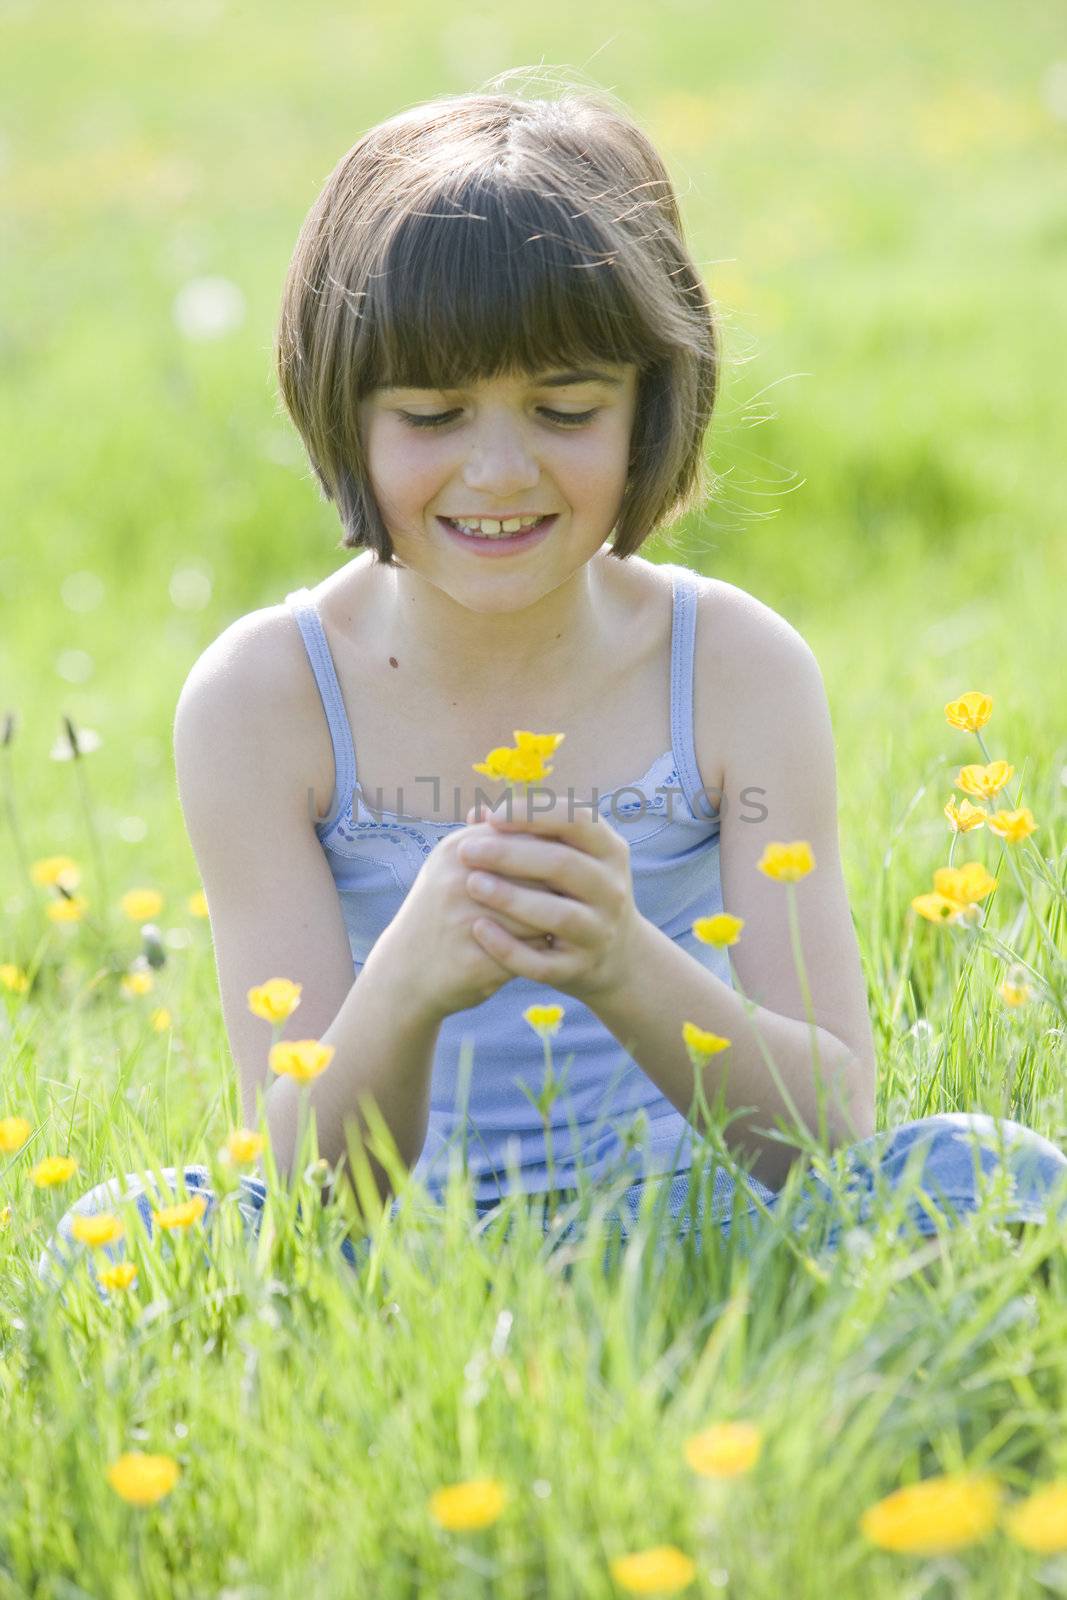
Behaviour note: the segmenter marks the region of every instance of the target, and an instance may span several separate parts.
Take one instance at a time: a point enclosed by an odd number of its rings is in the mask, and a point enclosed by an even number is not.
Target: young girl
[[[1067,1159],[1033,1131],[979,1116],[936,1116],[874,1138],[875,1049],[838,849],[834,749],[825,689],[810,648],[784,619],[733,585],[639,556],[641,544],[704,496],[703,445],[720,378],[720,335],[661,158],[611,98],[569,92],[553,102],[479,93],[420,104],[373,128],[340,160],[305,220],[286,280],[276,343],[280,391],[355,558],[317,584],[232,624],[193,667],[176,710],[175,746],[181,803],[209,904],[223,1008],[248,1123],[262,1095],[278,1168],[292,1167],[301,1094],[314,1110],[320,1153],[334,1165],[374,1099],[406,1163],[439,1199],[454,1161],[466,1161],[480,1213],[512,1189],[537,1194],[626,1179],[624,1216],[635,1216],[644,1181],[667,1174],[671,1212],[678,1213],[701,1149],[686,1021],[720,1041],[698,1070],[705,1101],[717,1105],[737,1171],[715,1164],[714,1214],[772,1205],[800,1146],[782,1135],[798,1124],[846,1152],[853,1185],[870,1195],[876,1173],[893,1183],[916,1156],[933,1210],[974,1208],[983,1172],[1001,1166],[1015,1184],[1010,1217],[1036,1220]],[[307,1086],[267,1070],[267,1027],[249,1010],[249,990],[279,975],[302,985],[282,1037],[320,1040],[334,1051],[329,1067]],[[563,736],[531,801],[487,813],[507,788],[479,773],[488,754],[530,730]],[[795,889],[813,1028],[790,937],[787,889],[757,867],[769,843],[803,840],[815,863]],[[731,954],[696,937],[693,922],[727,910],[744,921]],[[530,1005],[563,1007],[548,1084],[544,1040],[524,1015]],[[63,1219],[114,1203],[114,1183],[87,1194]],[[250,1215],[263,1203],[263,1183],[244,1180]],[[207,1192],[207,1168],[190,1167],[185,1185]],[[915,1205],[911,1220],[932,1232],[931,1210]],[[383,1196],[391,1179],[371,1160]]]

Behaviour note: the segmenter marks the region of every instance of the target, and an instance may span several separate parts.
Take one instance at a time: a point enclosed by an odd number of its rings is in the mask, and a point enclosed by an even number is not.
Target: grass
[[[245,14],[215,5],[109,4],[84,13],[58,0],[8,9],[3,185],[10,310],[0,325],[1,488],[12,534],[0,549],[0,707],[18,718],[3,752],[0,957],[33,973],[25,993],[0,988],[1,1116],[26,1116],[31,1140],[0,1158],[0,1371],[7,1470],[0,1482],[0,1599],[227,1595],[613,1596],[618,1555],[673,1544],[697,1563],[691,1594],[1006,1597],[1067,1593],[1067,1555],[1028,1553],[1000,1531],[955,1555],[901,1556],[875,1549],[858,1530],[863,1510],[901,1484],[962,1468],[994,1471],[1010,1500],[1064,1475],[1065,1265],[1057,1221],[1013,1233],[985,1211],[937,1241],[848,1218],[836,1251],[783,1225],[659,1243],[652,1222],[606,1264],[595,1214],[579,1253],[516,1210],[513,1232],[478,1226],[459,1192],[439,1217],[417,1206],[383,1222],[360,1272],[338,1258],[343,1220],[312,1169],[287,1193],[274,1182],[257,1248],[244,1243],[234,1179],[214,1156],[238,1114],[206,922],[187,909],[197,878],[177,803],[170,749],[172,709],[191,662],[231,619],[315,580],[346,557],[274,396],[268,352],[281,279],[301,219],[331,165],[368,125],[404,105],[522,62],[570,63],[623,97],[661,147],[678,182],[693,249],[724,309],[728,362],[708,454],[721,482],[707,510],[644,548],[739,583],[799,626],[820,659],[835,721],[843,857],[879,1048],[879,1127],[949,1109],[1006,1115],[1064,1145],[1062,612],[1065,398],[1055,351],[1066,343],[1062,42],[1046,14],[950,4],[861,17],[837,0],[800,22],[780,0],[759,0],[733,15],[673,3],[656,24],[630,0],[604,20],[549,3],[535,13],[458,17],[418,3],[374,17],[326,4]],[[216,1228],[129,1241],[141,1274],[127,1293],[98,1296],[82,1267],[62,1298],[35,1277],[38,1254],[74,1196],[107,1176],[188,1162],[209,1163],[221,1201]],[[962,838],[954,860],[981,859],[1002,880],[979,936],[917,919],[910,904],[949,858],[944,803],[975,740],[946,726],[943,704],[974,688],[994,695],[989,752],[1010,761],[1040,830],[1013,851],[1037,917],[987,830]],[[53,925],[19,864],[62,853],[77,857],[102,928]],[[752,1419],[764,1442],[753,1470],[727,1482],[694,1474],[682,1446],[710,1422]],[[209,274],[240,285],[245,320],[215,341],[185,338],[170,314],[183,284]],[[427,1511],[435,1488],[484,1475],[508,1486],[504,1513],[483,1531],[447,1532]],[[127,1505],[105,1477],[121,1452],[141,1449],[177,1459],[182,1476],[155,1507]],[[119,987],[143,944],[118,897],[139,885],[159,890],[162,965],[144,996]],[[102,740],[81,762],[50,760],[65,714]],[[66,1185],[37,1189],[28,1172],[41,1155],[70,1152],[80,1165]],[[1040,996],[1011,1009],[998,988],[1015,960],[1035,968]]]

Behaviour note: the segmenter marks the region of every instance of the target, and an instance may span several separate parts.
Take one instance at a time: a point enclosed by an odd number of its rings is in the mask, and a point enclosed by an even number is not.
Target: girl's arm
[[[300,684],[302,643],[287,618],[259,611],[228,628],[197,660],[183,688],[175,715],[174,746],[180,801],[209,909],[224,1021],[237,1071],[243,1120],[254,1125],[257,1089],[262,1087],[270,1140],[279,1170],[288,1174],[294,1161],[300,1092],[315,1111],[319,1150],[332,1165],[346,1153],[345,1120],[367,1126],[354,1110],[363,1094],[374,1096],[404,1160],[413,1165],[425,1143],[433,1056],[441,1018],[423,1012],[401,961],[390,962],[383,935],[356,980],[337,890],[313,826],[305,779],[315,769],[307,715],[295,702],[294,684]],[[270,1072],[267,1058],[274,1036],[270,1024],[249,1011],[247,990],[279,976],[302,985],[301,1002],[278,1031],[279,1039],[319,1039],[336,1048],[328,1070],[305,1086]],[[371,1167],[384,1199],[391,1185],[384,1171],[371,1156]]]
[[[725,1138],[747,1156],[756,1155],[755,1177],[779,1188],[798,1151],[757,1131],[793,1120],[763,1053],[768,1052],[789,1095],[812,1135],[819,1132],[816,1076],[807,1006],[810,999],[825,1093],[829,1147],[861,1140],[874,1132],[876,1057],[864,977],[843,876],[839,846],[835,751],[829,707],[818,662],[801,634],[770,608],[748,596],[727,619],[719,608],[715,676],[719,713],[728,706],[720,844],[723,909],[745,920],[739,941],[728,949],[740,993],[716,978],[651,924],[644,923],[631,982],[588,1003],[677,1107],[687,1114],[692,1100],[693,1072],[680,1030],[683,1019],[733,1041],[729,1049],[711,1056],[702,1074],[709,1105],[722,1086],[728,1110],[752,1105],[756,1111],[731,1123]],[[809,842],[815,869],[793,885],[771,879],[758,866],[768,843]],[[789,895],[795,894],[798,932],[808,994],[795,961]]]

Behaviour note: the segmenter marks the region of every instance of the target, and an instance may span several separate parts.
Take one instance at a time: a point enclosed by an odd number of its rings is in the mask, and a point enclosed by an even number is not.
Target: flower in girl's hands
[[[484,762],[471,765],[473,770],[493,779],[526,784],[540,782],[553,771],[553,767],[545,763],[565,737],[563,733],[539,735],[526,731],[514,730],[513,735],[516,743],[515,747],[497,747],[490,751]]]
[[[988,723],[991,715],[993,702],[991,696],[980,692],[972,691],[945,705],[944,709],[946,718],[950,725],[964,731],[976,733]]]

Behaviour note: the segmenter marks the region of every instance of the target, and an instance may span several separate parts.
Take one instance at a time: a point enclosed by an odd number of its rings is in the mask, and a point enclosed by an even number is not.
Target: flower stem
[[[91,798],[83,768],[83,756],[76,752],[73,759],[77,781],[80,789],[85,817],[101,896],[102,909],[101,916],[102,937],[106,944],[110,944],[111,926],[110,896],[104,856],[95,820]]]
[[[819,1139],[825,1145],[827,1135],[825,1109],[825,1088],[817,1039],[818,1025],[816,1021],[801,945],[795,883],[786,882],[791,945],[805,1006],[805,1011],[811,1030],[812,1051],[819,1119]]]

